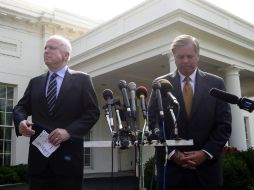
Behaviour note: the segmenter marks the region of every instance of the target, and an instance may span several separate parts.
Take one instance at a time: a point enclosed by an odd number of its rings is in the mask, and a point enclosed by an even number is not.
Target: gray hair
[[[69,54],[69,60],[70,58],[71,53],[72,49],[72,46],[69,40],[59,35],[53,35],[49,37],[47,41],[51,39],[56,39],[60,41],[61,41],[62,44],[64,48]]]
[[[198,40],[194,37],[189,35],[184,35],[186,34],[178,36],[173,40],[173,41],[170,48],[171,48],[172,53],[174,54],[176,49],[177,49],[186,45],[191,44],[193,45],[195,51],[199,56],[199,44]]]

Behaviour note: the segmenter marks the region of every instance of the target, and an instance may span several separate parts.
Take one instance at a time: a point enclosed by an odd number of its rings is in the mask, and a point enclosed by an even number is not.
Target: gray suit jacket
[[[178,147],[169,147],[169,152],[175,149],[183,151],[199,150],[203,149],[210,153],[214,158],[206,161],[196,169],[196,174],[205,187],[217,187],[222,184],[222,176],[221,155],[223,147],[230,137],[231,131],[231,114],[229,105],[209,95],[210,88],[217,88],[223,90],[225,90],[223,79],[217,76],[198,70],[196,76],[195,90],[190,120],[188,118],[185,110],[183,97],[181,89],[180,77],[177,71],[158,78],[156,80],[163,78],[170,81],[174,89],[173,94],[179,102],[180,106],[180,113],[177,121],[179,132],[179,136],[184,139],[194,139],[194,146]],[[171,103],[169,97],[162,96],[162,100],[164,109],[165,117],[164,121],[166,137],[168,139],[173,139],[173,123],[168,109],[167,108]],[[171,161],[168,161],[168,178],[171,185],[182,183],[181,179],[183,174],[186,171]],[[154,92],[152,92],[149,103],[149,128],[152,129],[158,124],[158,115],[156,98]],[[156,154],[157,167],[163,167],[164,159],[164,149],[157,147]]]

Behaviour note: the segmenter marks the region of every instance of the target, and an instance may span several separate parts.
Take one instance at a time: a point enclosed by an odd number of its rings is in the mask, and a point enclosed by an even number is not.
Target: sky
[[[45,7],[51,8],[55,7],[60,9],[67,10],[76,14],[84,16],[91,19],[95,21],[107,21],[128,10],[132,8],[145,1],[150,1],[148,0],[41,0],[43,1],[35,0],[25,0]],[[254,4],[254,0],[206,0],[211,3],[228,11],[237,16],[253,24],[254,24],[254,10],[253,12]]]

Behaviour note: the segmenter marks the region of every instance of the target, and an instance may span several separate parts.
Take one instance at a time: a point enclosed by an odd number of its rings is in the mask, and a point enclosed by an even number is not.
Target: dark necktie
[[[48,110],[50,115],[53,115],[53,112],[57,96],[57,83],[56,78],[57,74],[55,73],[53,73],[50,78],[50,79],[47,92],[47,98]]]
[[[185,80],[185,83],[183,89],[183,95],[185,106],[186,112],[189,118],[190,118],[191,111],[192,105],[193,92],[192,89],[190,82],[190,78],[189,77],[185,77],[184,82]]]

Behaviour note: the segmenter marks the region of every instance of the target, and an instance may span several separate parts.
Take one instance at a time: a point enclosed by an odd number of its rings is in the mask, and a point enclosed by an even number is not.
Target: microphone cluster
[[[137,99],[139,100],[142,113],[145,123],[143,130],[145,136],[148,142],[151,142],[151,140],[161,140],[161,131],[158,127],[150,131],[148,129],[148,113],[146,99],[148,95],[147,87],[143,86],[139,86],[138,88],[135,82],[130,82],[128,83],[124,80],[120,80],[118,86],[123,98],[123,105],[121,108],[121,103],[119,99],[113,99],[113,92],[109,89],[105,89],[103,92],[103,97],[106,102],[105,106],[103,107],[105,110],[107,121],[109,127],[113,138],[114,144],[120,141],[120,147],[123,149],[128,148],[129,142],[133,143],[137,141],[140,142],[141,138],[141,131],[138,129],[136,121],[137,119]],[[160,117],[163,121],[164,115],[162,100],[161,95],[165,96],[169,98],[172,106],[176,105],[179,106],[177,99],[172,95],[173,87],[169,81],[165,79],[161,79],[152,83],[152,87],[155,94],[159,112]],[[114,122],[114,116],[112,107],[115,107],[115,110],[118,123],[117,133],[115,129]],[[124,114],[126,121],[126,126],[122,126],[121,119],[120,111]]]
[[[104,107],[108,124],[115,144],[119,140],[122,149],[128,148],[130,140],[133,144],[136,141],[138,136],[139,136],[136,124],[137,107],[136,105],[137,103],[136,98],[140,99],[141,107],[144,119],[148,118],[147,117],[147,111],[146,98],[148,93],[146,87],[142,86],[136,88],[136,83],[132,82],[128,83],[124,80],[120,80],[118,86],[123,98],[123,105],[121,110],[121,103],[119,99],[113,99],[113,92],[109,89],[105,89],[103,92],[103,97],[106,102]],[[114,116],[112,108],[113,106],[115,107],[116,115],[118,123],[118,133],[116,133],[114,125]],[[122,127],[120,111],[125,114],[126,124],[127,126]]]

